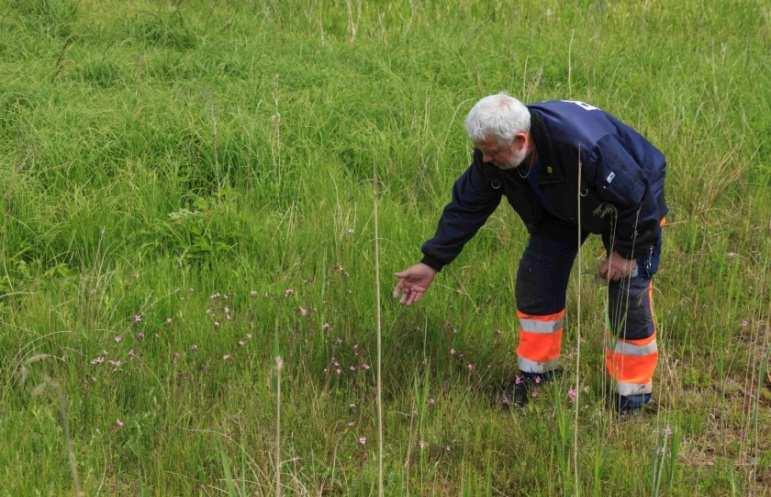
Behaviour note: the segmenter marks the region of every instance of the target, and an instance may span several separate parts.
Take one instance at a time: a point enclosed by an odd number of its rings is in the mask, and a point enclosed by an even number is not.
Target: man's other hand
[[[426,264],[418,263],[400,272],[394,273],[399,280],[392,292],[395,299],[401,297],[400,304],[410,305],[420,300],[431,284],[436,274],[435,270]]]
[[[632,275],[637,266],[636,261],[623,258],[622,256],[615,252],[612,252],[600,265],[598,272],[600,277],[608,281],[615,281]]]

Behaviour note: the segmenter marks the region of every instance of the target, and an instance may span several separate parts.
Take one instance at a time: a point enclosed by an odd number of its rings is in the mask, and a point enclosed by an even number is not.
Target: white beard
[[[510,162],[500,165],[495,165],[500,169],[505,170],[509,170],[514,169],[520,165],[524,161],[527,156],[527,151],[523,149],[514,153]]]

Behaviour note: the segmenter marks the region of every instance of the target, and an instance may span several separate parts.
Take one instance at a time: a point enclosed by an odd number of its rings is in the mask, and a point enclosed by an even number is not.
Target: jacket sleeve
[[[434,237],[423,244],[421,248],[424,255],[421,261],[438,271],[455,259],[462,249],[466,242],[472,238],[500,203],[501,195],[501,188],[494,189],[484,170],[485,166],[475,152],[475,159],[471,166],[456,180],[452,192],[452,201],[445,206]]]
[[[658,214],[659,208],[643,169],[630,154],[616,136],[608,135],[599,142],[594,151],[595,166],[597,172],[594,178],[596,191],[602,200],[614,206],[617,214],[615,221],[611,226],[613,241],[613,250],[628,259],[634,259],[649,253],[657,242],[660,235]]]

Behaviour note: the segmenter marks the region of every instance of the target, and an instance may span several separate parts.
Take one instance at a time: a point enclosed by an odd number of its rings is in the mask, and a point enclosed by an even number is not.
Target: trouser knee
[[[634,340],[648,338],[654,334],[655,328],[652,311],[652,288],[651,281],[637,278],[612,282],[609,286],[609,305],[608,314],[611,330],[615,336],[621,339]]]

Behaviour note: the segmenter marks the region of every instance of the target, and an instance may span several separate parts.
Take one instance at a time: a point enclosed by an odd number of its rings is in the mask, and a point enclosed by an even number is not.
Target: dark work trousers
[[[558,367],[565,312],[567,282],[578,248],[578,228],[564,223],[564,228],[550,229],[544,234],[532,234],[520,261],[517,275],[516,296],[519,324],[518,364],[523,373],[546,373]],[[615,382],[618,393],[624,396],[650,392],[657,356],[654,319],[652,309],[652,278],[658,268],[661,249],[661,236],[659,242],[648,253],[637,259],[637,270],[631,276],[608,284],[609,305],[608,318],[615,341],[605,352],[605,362],[609,374]],[[611,236],[603,236],[603,243],[608,254],[612,251]],[[581,244],[589,234],[582,233]]]

